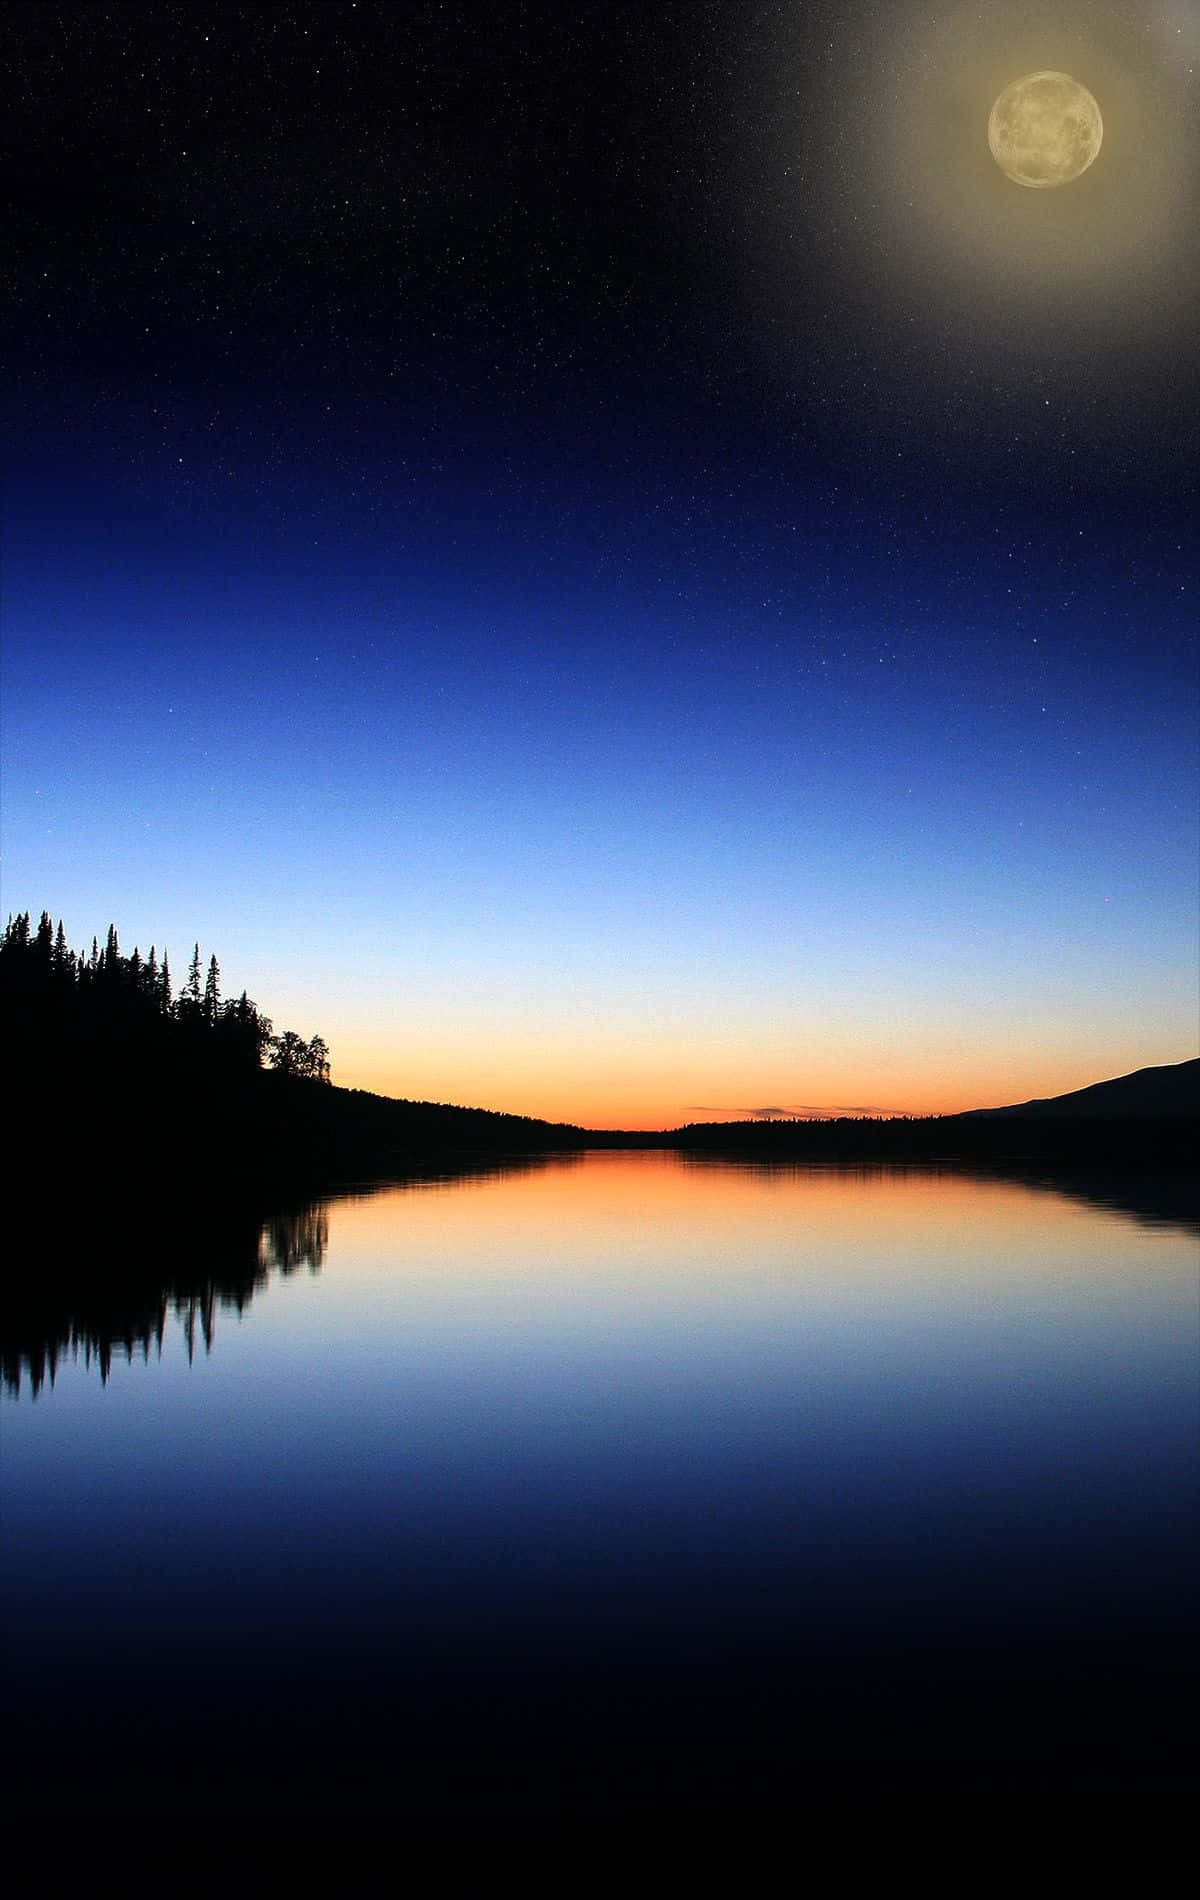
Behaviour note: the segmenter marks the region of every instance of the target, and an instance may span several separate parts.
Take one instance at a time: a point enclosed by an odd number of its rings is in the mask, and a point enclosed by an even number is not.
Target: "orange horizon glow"
[[[346,1049],[346,1060],[334,1063],[334,1083],[397,1099],[480,1109],[575,1126],[590,1132],[664,1133],[691,1123],[868,1117],[883,1119],[948,1115],[1060,1095],[1143,1068],[1182,1061],[1192,1052],[1146,1045],[1133,1033],[1126,1043],[1031,1061],[1024,1050],[979,1061],[971,1072],[933,1073],[927,1063],[897,1062],[882,1076],[862,1064],[836,1069],[828,1057],[795,1066],[790,1088],[758,1066],[733,1056],[712,1063],[667,1057],[656,1076],[644,1054],[625,1063],[594,1049],[575,1080],[535,1049],[504,1048],[485,1060],[452,1048],[410,1050],[401,1061],[379,1050]]]

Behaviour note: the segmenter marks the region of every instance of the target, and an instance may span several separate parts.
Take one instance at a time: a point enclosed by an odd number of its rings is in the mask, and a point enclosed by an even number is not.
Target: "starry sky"
[[[125,948],[166,945],[180,974],[196,937],[279,1023],[326,1036],[340,1084],[604,1125],[642,1127],[762,1112],[939,1111],[1048,1094],[1197,1051],[1197,539],[1200,9],[1177,0],[1073,4],[690,0],[475,4],[6,4],[1,9],[5,487],[3,539],[4,910],[49,908],[78,943],[115,921]],[[1100,101],[1106,139],[1095,164],[1063,191],[1026,192],[1001,174],[986,145],[990,103],[1011,79],[1040,68],[1072,72]]]

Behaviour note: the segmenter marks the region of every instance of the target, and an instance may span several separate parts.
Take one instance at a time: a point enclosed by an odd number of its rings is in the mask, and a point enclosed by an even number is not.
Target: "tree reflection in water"
[[[160,1195],[93,1191],[72,1208],[49,1207],[49,1191],[15,1206],[7,1223],[8,1247],[0,1325],[0,1385],[16,1397],[26,1385],[34,1398],[68,1360],[96,1368],[105,1382],[115,1359],[144,1360],[161,1353],[171,1320],[180,1324],[189,1362],[212,1347],[219,1308],[242,1313],[273,1276],[320,1271],[327,1255],[329,1198],[302,1197],[272,1202],[244,1194],[196,1202],[183,1187]],[[431,1164],[402,1177],[354,1186],[356,1197],[399,1186],[421,1186],[539,1169],[554,1156]]]
[[[179,1322],[190,1363],[199,1345],[211,1350],[219,1308],[232,1308],[240,1315],[273,1275],[320,1271],[329,1239],[327,1205],[319,1201],[273,1211],[267,1216],[246,1204],[209,1207],[199,1219],[193,1207],[131,1211],[127,1208],[92,1207],[90,1219],[55,1220],[51,1234],[27,1235],[6,1298],[0,1342],[0,1377],[9,1393],[18,1394],[26,1380],[34,1397],[67,1358],[96,1368],[106,1382],[114,1358],[130,1360],[160,1355],[170,1319]]]

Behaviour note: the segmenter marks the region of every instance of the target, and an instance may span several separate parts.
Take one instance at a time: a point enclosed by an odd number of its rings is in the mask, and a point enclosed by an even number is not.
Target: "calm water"
[[[542,1825],[554,1821],[765,1819],[903,1804],[1169,1793],[1190,1786],[1198,1377],[1197,1236],[1048,1191],[946,1175],[736,1167],[655,1154],[618,1154],[336,1199],[214,1249],[210,1280],[170,1281],[188,1218],[153,1233],[165,1294],[140,1289],[124,1316],[81,1309],[47,1356],[11,1354],[4,1412],[4,1608],[13,1660],[7,1729],[31,1803],[56,1786],[97,1810],[137,1789],[145,1824],[199,1795],[216,1828]]]

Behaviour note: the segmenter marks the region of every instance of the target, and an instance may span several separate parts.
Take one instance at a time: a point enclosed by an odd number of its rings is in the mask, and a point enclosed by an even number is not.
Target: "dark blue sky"
[[[10,206],[5,572],[5,908],[61,911],[74,939],[117,921],[127,946],[165,941],[181,968],[196,934],[274,1015],[329,1038],[337,1081],[589,1121],[662,1122],[771,1104],[926,1108],[1047,1092],[1194,1052],[1197,960],[1196,223],[1190,205],[1200,28],[1180,6],[887,8],[844,6],[480,7],[7,6],[1,55],[15,86],[2,172]],[[986,111],[1008,79],[1043,66],[1074,72],[1101,100],[1106,144],[1085,177],[1056,193],[1022,192],[990,160]]]

